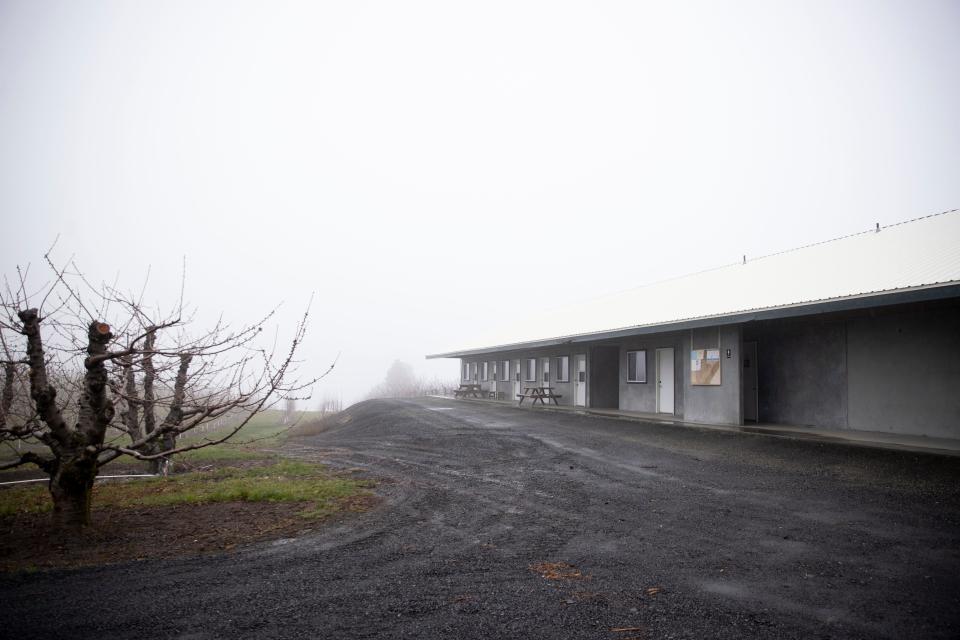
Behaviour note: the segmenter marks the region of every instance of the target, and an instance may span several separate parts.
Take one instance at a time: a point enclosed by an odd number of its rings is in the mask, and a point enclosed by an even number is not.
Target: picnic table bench
[[[532,387],[525,387],[523,394],[517,394],[519,401],[518,406],[522,404],[524,399],[531,398],[531,404],[534,405],[539,401],[542,405],[546,404],[545,400],[553,400],[554,404],[558,406],[558,400],[563,395],[553,393],[554,387],[544,386],[534,386]]]
[[[459,388],[454,391],[454,397],[457,398],[471,396],[477,398],[482,397],[482,389],[480,384],[460,384]]]

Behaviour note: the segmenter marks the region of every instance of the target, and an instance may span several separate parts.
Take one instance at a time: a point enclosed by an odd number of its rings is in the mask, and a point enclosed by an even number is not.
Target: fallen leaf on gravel
[[[583,576],[581,571],[572,565],[564,562],[541,562],[529,565],[529,569],[539,574],[543,577],[550,580],[569,580],[588,579],[588,577]]]
[[[646,594],[650,596],[656,595],[662,591],[662,587],[650,587],[645,590]]]

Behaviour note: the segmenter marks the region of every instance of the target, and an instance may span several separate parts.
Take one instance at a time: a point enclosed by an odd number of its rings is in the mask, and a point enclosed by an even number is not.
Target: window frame
[[[525,363],[524,382],[537,382],[537,358],[533,357],[529,357],[525,359]],[[532,368],[532,378],[530,377]],[[533,364],[531,369],[531,363]]]
[[[500,367],[501,369],[499,379],[501,381],[509,381],[510,369],[510,360],[501,360],[500,363]]]
[[[626,375],[628,384],[646,384],[648,380],[647,371],[647,349],[632,349],[626,351]],[[642,354],[643,370],[643,375],[642,379],[637,378],[635,379],[631,377],[634,373],[631,369],[630,364],[630,358],[631,354]],[[640,362],[640,356],[635,356],[635,362]]]
[[[555,378],[554,382],[559,383],[570,383],[570,356],[566,355],[554,357],[556,370]],[[563,376],[564,370],[565,370],[567,375]],[[563,366],[564,362],[566,366]]]

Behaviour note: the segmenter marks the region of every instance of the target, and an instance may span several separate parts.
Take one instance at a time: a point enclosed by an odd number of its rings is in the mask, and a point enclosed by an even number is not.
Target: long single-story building
[[[561,404],[653,414],[688,422],[727,425],[758,423],[816,427],[822,429],[875,431],[960,439],[960,209],[835,239],[656,283],[557,310],[511,335],[487,344],[426,356],[430,358],[460,358],[463,382],[478,383],[501,398],[514,400],[528,386],[552,386]]]

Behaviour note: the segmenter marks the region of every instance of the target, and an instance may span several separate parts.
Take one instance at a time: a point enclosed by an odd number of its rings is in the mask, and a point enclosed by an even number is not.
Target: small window
[[[469,363],[465,362],[462,365],[462,380],[467,381],[465,380],[469,380]]]
[[[477,382],[477,378],[478,370],[477,363],[473,362],[475,363],[470,363],[470,370],[471,374],[470,378],[474,383]]]
[[[489,380],[489,362],[482,362],[481,364],[482,376],[482,380],[485,381]]]
[[[500,375],[500,381],[507,381],[509,378],[509,360],[505,360],[501,362]]]
[[[493,360],[490,364],[490,368],[489,370],[490,376],[489,380],[493,381],[497,381],[497,362]]]
[[[528,358],[526,361],[526,375],[525,380],[529,382],[535,382],[537,378],[536,377],[536,358]]]
[[[569,356],[555,357],[556,382],[569,382]]]
[[[646,350],[641,350],[637,351],[627,351],[627,381],[634,383],[646,383]]]

